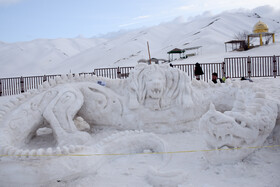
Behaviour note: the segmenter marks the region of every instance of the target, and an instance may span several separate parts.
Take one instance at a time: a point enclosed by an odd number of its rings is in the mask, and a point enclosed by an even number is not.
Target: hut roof
[[[166,53],[169,53],[167,54],[178,53],[183,53],[186,51],[184,49],[174,48],[174,49]]]
[[[245,43],[245,40],[233,40],[225,42],[225,44],[229,43],[233,43],[231,44],[236,43]]]

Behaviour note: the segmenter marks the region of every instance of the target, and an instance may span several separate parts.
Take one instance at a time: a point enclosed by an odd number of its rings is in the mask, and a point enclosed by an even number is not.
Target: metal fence
[[[218,77],[228,77],[232,78],[251,77],[273,77],[280,76],[280,56],[261,56],[257,57],[241,57],[225,58],[223,63],[204,63],[200,65],[204,73],[201,77],[201,80],[207,81],[211,80],[212,73],[215,72],[218,74]],[[11,95],[19,94],[25,92],[30,89],[35,89],[45,81],[47,81],[61,75],[46,75],[42,76],[19,77],[7,78],[0,78],[0,96]],[[113,79],[119,78],[123,79],[128,77],[129,73],[134,67],[119,67],[115,68],[105,68],[95,69],[94,72],[88,73],[81,73],[79,74],[87,74],[100,76],[107,77]],[[183,71],[187,73],[191,78],[191,79],[195,78],[194,74],[194,70],[195,64],[178,64],[173,67],[178,68]]]
[[[258,56],[252,57],[248,56],[250,57],[240,57],[226,58],[224,59],[225,65],[225,75],[232,78],[249,77],[275,77],[280,75],[280,56]]]

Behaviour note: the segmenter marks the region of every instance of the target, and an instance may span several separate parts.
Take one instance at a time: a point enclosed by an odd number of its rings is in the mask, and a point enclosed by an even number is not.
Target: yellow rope
[[[130,155],[140,155],[157,154],[172,154],[185,153],[198,152],[202,152],[219,151],[233,150],[248,149],[252,149],[267,148],[280,147],[280,145],[271,145],[273,146],[268,146],[250,147],[230,148],[224,149],[220,149],[202,150],[196,150],[182,151],[164,152],[152,152],[134,153],[121,153],[103,154],[66,154],[45,155],[8,155],[0,155],[1,157],[16,156],[34,156],[32,157],[41,156],[45,157],[54,156],[76,156],[74,157],[83,156],[118,156],[123,155],[121,156]]]

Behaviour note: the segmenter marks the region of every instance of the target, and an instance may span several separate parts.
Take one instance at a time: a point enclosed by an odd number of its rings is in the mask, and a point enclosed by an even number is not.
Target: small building
[[[231,45],[231,51],[241,51],[246,50],[248,49],[248,45],[247,47],[245,40],[230,40],[232,41],[225,42],[225,49],[227,53],[228,49],[228,45]]]
[[[176,48],[175,48],[172,50],[166,53],[170,54],[169,55],[169,61],[173,61],[174,60],[173,57],[174,54],[179,54],[179,58],[182,59],[189,58],[187,57],[198,55],[198,50],[203,46],[198,46],[194,47],[191,47],[182,49]],[[187,54],[185,54],[186,51],[190,52]]]
[[[174,49],[166,53],[170,54],[169,55],[169,61],[173,61],[173,55],[175,54],[179,54],[180,59],[181,58],[184,57],[185,50],[184,49],[174,48]]]
[[[250,48],[251,45],[250,44],[251,41],[249,40],[252,38],[259,38],[260,42],[260,46],[264,45],[263,44],[263,37],[268,37],[268,38],[265,42],[265,44],[268,44],[270,37],[272,38],[272,42],[275,43],[275,33],[270,33],[268,32],[269,30],[268,26],[263,22],[262,21],[258,21],[260,22],[256,23],[253,29],[253,33],[248,35],[248,47]]]
[[[185,58],[192,56],[198,55],[199,53],[199,49],[203,48],[201,47],[203,46],[198,46],[194,47],[185,48],[183,49],[187,52],[188,50],[188,55],[187,53],[185,57],[187,57]]]

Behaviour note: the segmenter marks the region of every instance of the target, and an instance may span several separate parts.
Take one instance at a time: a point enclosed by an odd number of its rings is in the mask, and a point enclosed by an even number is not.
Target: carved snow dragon
[[[191,129],[189,123],[200,119],[200,130],[206,133],[205,140],[210,148],[257,146],[263,143],[274,127],[278,113],[277,105],[264,98],[265,94],[259,90],[251,88],[241,88],[239,83],[232,83],[228,81],[224,84],[205,83],[201,81],[195,81],[191,82],[189,77],[182,71],[176,68],[171,68],[167,65],[152,65],[140,64],[132,71],[127,79],[118,79],[114,80],[93,76],[62,76],[44,83],[38,90],[33,90],[13,98],[10,103],[3,106],[0,110],[0,148],[1,154],[34,156],[44,154],[66,154],[75,152],[81,149],[80,145],[89,146],[94,129],[112,128],[118,130],[143,130],[153,132],[172,132]],[[52,129],[53,141],[50,147],[37,147],[33,140],[37,138],[38,130],[43,127],[48,127]],[[149,146],[137,133],[132,136],[139,139],[140,145],[143,144],[142,149],[151,149],[163,152],[163,146],[155,146],[163,144],[161,140],[154,136],[155,143]],[[227,103],[219,103],[221,97],[226,97]],[[98,85],[98,81],[106,81],[106,86]],[[212,102],[218,111],[211,107]],[[234,157],[239,158],[240,154]],[[249,154],[244,154],[242,158]]]

